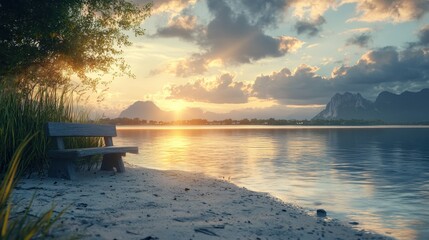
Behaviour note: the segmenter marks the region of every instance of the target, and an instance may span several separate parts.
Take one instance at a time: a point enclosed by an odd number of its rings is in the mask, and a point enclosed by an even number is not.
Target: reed
[[[18,171],[33,172],[42,172],[49,165],[47,154],[48,149],[51,147],[51,141],[47,137],[44,129],[46,123],[50,121],[67,122],[85,122],[89,121],[89,113],[83,110],[77,110],[77,104],[79,101],[79,97],[73,89],[67,88],[58,89],[50,87],[37,86],[23,90],[7,86],[6,84],[0,84],[0,173],[4,173],[10,164],[12,157],[25,137],[34,134],[34,139],[25,149],[25,156],[18,167]],[[70,138],[65,144],[70,147],[100,146],[100,139],[95,138],[79,139],[79,141]]]
[[[42,237],[47,235],[49,231],[65,211],[66,209],[62,210],[59,214],[54,215],[54,206],[44,213],[37,217],[30,217],[29,213],[31,208],[32,200],[26,209],[24,214],[17,217],[12,220],[11,218],[12,206],[10,200],[12,192],[18,178],[19,171],[19,167],[21,163],[22,156],[27,148],[31,143],[31,140],[38,134],[36,133],[31,136],[25,137],[21,143],[17,147],[11,159],[7,169],[2,179],[0,186],[0,240],[13,239],[31,239],[34,237]]]

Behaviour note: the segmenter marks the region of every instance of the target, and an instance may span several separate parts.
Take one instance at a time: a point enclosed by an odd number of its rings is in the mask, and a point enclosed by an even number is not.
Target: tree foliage
[[[95,88],[100,81],[100,75],[106,73],[129,74],[128,66],[120,56],[122,47],[131,44],[127,33],[133,33],[137,36],[145,33],[140,24],[143,20],[149,16],[151,4],[138,5],[122,0],[0,0],[0,81],[9,81],[20,84],[20,86],[33,86],[37,84],[48,86],[60,86],[68,84],[72,77],[80,80],[83,86]]]

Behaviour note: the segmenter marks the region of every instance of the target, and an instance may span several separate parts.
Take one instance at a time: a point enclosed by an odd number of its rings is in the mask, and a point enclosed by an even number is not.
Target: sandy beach
[[[358,230],[345,223],[329,218],[329,208],[327,218],[316,217],[316,213],[281,201],[265,193],[254,192],[237,186],[224,180],[210,178],[201,174],[176,171],[162,171],[143,168],[126,164],[126,173],[118,174],[113,172],[87,171],[79,171],[79,180],[73,181],[40,177],[35,176],[21,180],[15,189],[13,196],[13,202],[17,208],[15,214],[22,212],[35,192],[31,214],[35,215],[51,207],[53,202],[56,206],[56,213],[68,207],[60,222],[50,235],[54,239],[69,236],[75,236],[86,239],[238,239],[387,239],[387,237],[362,230]]]

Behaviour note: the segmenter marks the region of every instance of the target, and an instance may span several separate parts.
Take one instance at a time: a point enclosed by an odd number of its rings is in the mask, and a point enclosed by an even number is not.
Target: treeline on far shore
[[[381,120],[362,120],[358,119],[350,120],[323,120],[319,119],[315,120],[299,120],[291,119],[293,120],[279,119],[270,118],[268,119],[255,119],[257,118],[249,119],[245,118],[240,120],[227,119],[221,120],[194,119],[190,120],[161,121],[148,120],[137,118],[103,118],[98,120],[99,123],[119,125],[309,125],[330,126],[328,125],[337,126],[357,126],[380,125],[388,125],[393,123],[387,123]],[[429,122],[422,122],[418,123],[399,123],[405,125],[429,125]]]

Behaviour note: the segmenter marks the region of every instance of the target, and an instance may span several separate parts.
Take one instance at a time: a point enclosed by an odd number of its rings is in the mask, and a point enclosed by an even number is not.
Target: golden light
[[[208,65],[210,67],[221,67],[223,66],[223,62],[222,59],[217,59],[210,61]]]
[[[168,103],[168,104],[171,110],[171,111],[176,112],[178,113],[183,111],[186,107],[186,103],[184,101],[178,100],[173,100]]]
[[[186,102],[182,100],[172,100],[167,103],[169,107],[169,110],[173,112],[174,118],[174,120],[182,120],[184,111],[187,107]]]

